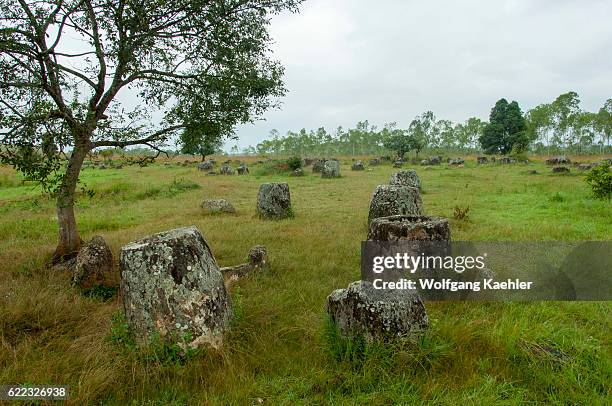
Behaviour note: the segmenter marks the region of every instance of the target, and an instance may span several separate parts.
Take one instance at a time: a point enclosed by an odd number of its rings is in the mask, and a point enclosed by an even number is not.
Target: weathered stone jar
[[[142,345],[146,345],[152,336],[157,334],[164,340],[175,342],[186,349],[209,345],[216,348],[222,344],[224,332],[229,328],[231,313],[230,299],[224,284],[223,276],[207,243],[198,229],[194,225],[157,234],[128,244],[122,248],[120,261],[121,275],[121,290],[127,322],[137,342]]]
[[[423,211],[423,207],[419,189],[413,187],[392,185],[379,185],[375,190],[372,197],[369,210],[368,223],[377,218],[398,215],[421,215]]]
[[[367,239],[374,241],[401,241],[405,240],[412,241],[450,241],[451,237],[450,225],[447,219],[439,217],[419,215],[397,215],[393,216],[383,217],[372,220],[369,225],[369,229]]]
[[[409,170],[405,170],[398,172],[394,173],[391,177],[389,183],[390,185],[399,186],[405,186],[417,188],[420,188],[421,182],[416,171],[412,169],[407,169]]]
[[[335,290],[328,296],[326,308],[328,315],[343,336],[359,336],[371,341],[375,339],[382,340],[390,340],[407,334],[421,331],[427,327],[429,322],[425,308],[418,294],[409,291],[387,290],[376,290],[371,283],[366,281],[357,281],[350,284],[348,288]]]
[[[260,187],[257,199],[257,210],[259,217],[267,219],[280,219],[290,217],[293,215],[291,204],[291,198],[288,183],[263,183]]]
[[[340,176],[340,163],[336,160],[327,160],[329,161],[325,161],[322,172],[322,177],[325,178],[339,178]]]

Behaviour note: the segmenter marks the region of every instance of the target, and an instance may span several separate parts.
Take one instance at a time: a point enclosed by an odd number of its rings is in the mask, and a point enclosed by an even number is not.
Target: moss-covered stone
[[[372,198],[369,211],[368,223],[377,218],[398,215],[422,215],[423,211],[422,202],[419,190],[413,187],[390,185],[379,185],[374,192]]]
[[[229,326],[231,314],[229,296],[226,290],[221,272],[207,243],[198,229],[194,226],[161,233],[130,243],[122,248],[120,261],[121,273],[121,290],[127,321],[138,344],[146,344],[151,337],[157,335],[166,340],[179,340],[185,347],[196,348],[206,344],[216,348],[222,344],[223,335]]]
[[[346,336],[362,336],[368,341],[376,339],[388,340],[412,333],[420,331],[428,327],[429,322],[425,308],[418,294],[407,290],[387,290],[375,289],[371,283],[366,281],[358,281],[350,284],[347,289],[339,289],[334,291],[328,296],[326,309],[329,316],[341,333]]]
[[[280,219],[293,216],[289,187],[288,183],[263,183],[260,187],[257,199],[257,210],[258,214],[261,218],[272,219]]]

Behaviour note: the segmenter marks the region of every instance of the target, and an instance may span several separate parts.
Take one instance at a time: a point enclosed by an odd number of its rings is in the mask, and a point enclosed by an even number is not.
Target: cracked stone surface
[[[390,185],[379,185],[375,190],[372,197],[369,210],[368,223],[377,218],[398,215],[423,215],[423,206],[419,190],[413,187]]]
[[[318,173],[322,172],[326,161],[323,159],[318,159],[313,162],[312,171],[314,173]]]
[[[220,174],[225,175],[234,175],[235,173],[235,172],[234,168],[233,168],[227,164],[225,164],[221,166],[220,170]]]
[[[322,177],[325,178],[339,178],[340,176],[340,163],[336,160],[327,160],[324,164],[322,171]]]
[[[404,240],[413,241],[450,241],[451,237],[450,225],[447,219],[439,217],[412,215],[398,215],[396,216],[383,217],[372,220],[370,224],[367,239],[374,241],[400,241]]]
[[[570,173],[570,169],[566,167],[560,166],[558,167],[553,167],[552,169],[552,173]]]
[[[263,183],[260,187],[257,199],[257,211],[260,217],[270,219],[280,219],[292,216],[291,200],[289,186],[287,183]]]
[[[375,339],[391,339],[412,333],[421,331],[428,327],[429,321],[422,301],[416,293],[405,290],[376,290],[371,283],[366,281],[357,281],[350,284],[348,288],[335,290],[328,296],[326,309],[328,314],[341,333],[346,336],[362,336],[368,341]]]
[[[393,174],[390,179],[389,184],[391,185],[412,187],[416,188],[420,188],[421,184],[420,179],[417,174],[415,170],[410,169],[408,170],[404,170]]]
[[[547,159],[546,162],[547,165],[558,165],[571,164],[571,160],[565,156],[556,156]]]
[[[128,244],[122,248],[120,261],[121,275],[121,291],[128,324],[138,343],[143,345],[157,332],[163,339],[177,342],[186,348],[196,348],[207,344],[217,349],[222,343],[224,333],[229,327],[232,312],[229,297],[225,287],[223,278],[215,259],[204,237],[194,225],[156,234]]]
[[[77,256],[72,279],[73,284],[78,286],[82,289],[88,289],[100,285],[111,285],[111,274],[113,266],[113,257],[110,249],[103,237],[99,236],[94,236],[90,241],[83,245]]]
[[[464,165],[465,162],[464,159],[459,157],[460,158],[457,158],[449,160],[449,165],[453,166]]]
[[[210,161],[206,161],[199,163],[197,166],[198,170],[203,171],[213,170],[214,166],[214,164]]]
[[[365,170],[365,167],[363,162],[361,161],[357,161],[353,163],[351,169],[354,171],[360,171]]]
[[[224,199],[208,199],[204,200],[201,206],[206,212],[211,213],[235,213],[236,211],[231,203]]]

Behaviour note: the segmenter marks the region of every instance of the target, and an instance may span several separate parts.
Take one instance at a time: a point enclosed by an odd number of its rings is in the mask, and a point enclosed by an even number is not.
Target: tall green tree
[[[579,118],[582,112],[580,108],[580,99],[576,92],[571,91],[561,95],[551,103],[551,110],[555,142],[566,148],[571,148],[573,144],[577,142],[577,138],[578,133],[576,129],[579,124]]]
[[[602,108],[598,111],[597,115],[595,128],[601,135],[601,139],[602,151],[605,149],[602,147],[609,148],[610,146],[610,139],[612,136],[612,99],[607,99]]]
[[[408,143],[409,149],[415,150],[417,158],[422,150],[427,146],[428,142],[428,136],[427,132],[426,125],[423,121],[418,119],[412,121],[408,129]]]
[[[456,136],[455,127],[451,121],[442,119],[436,123],[437,132],[439,139],[437,146],[441,148],[449,150],[456,147]]]
[[[384,126],[382,132],[383,142],[385,147],[389,150],[396,152],[398,158],[403,158],[413,147],[413,141],[407,131],[397,128],[396,123],[391,123]]]
[[[550,138],[553,125],[552,109],[550,104],[541,104],[532,109],[526,114],[527,130],[527,137],[532,141],[540,141],[542,145],[546,146],[548,154],[550,154],[551,139]]]
[[[227,137],[221,133],[220,126],[215,123],[209,123],[205,126],[203,123],[198,126],[190,126],[184,129],[180,135],[181,153],[185,154],[201,156],[201,161],[204,162],[207,156],[215,154],[222,148],[224,140]]]
[[[490,115],[489,122],[484,129],[482,135],[479,140],[483,149],[488,153],[495,154],[506,154],[510,152],[514,149],[519,151],[524,150],[528,147],[529,141],[526,132],[527,127],[526,121],[516,100],[508,104],[507,100],[502,98],[495,105],[492,109]]]
[[[0,0],[0,143],[5,146],[0,152],[1,161],[12,165],[30,178],[38,180],[56,194],[59,240],[54,259],[75,255],[82,246],[74,211],[75,192],[83,160],[88,153],[96,148],[144,145],[160,150],[167,140],[186,128],[196,128],[202,122],[226,121],[230,123],[248,122],[276,104],[277,98],[285,93],[281,79],[283,70],[279,63],[271,59],[269,27],[271,16],[284,10],[296,11],[301,0],[175,0],[171,1],[101,0]],[[121,103],[119,97],[131,88],[140,103],[134,108]],[[160,107],[164,118],[153,126],[147,111]],[[60,164],[56,151],[70,151],[67,167]],[[215,110],[214,120],[209,116]]]
[[[463,125],[462,131],[458,135],[458,141],[461,148],[469,147],[470,148],[476,148],[479,139],[482,134],[487,123],[476,117],[470,117]]]

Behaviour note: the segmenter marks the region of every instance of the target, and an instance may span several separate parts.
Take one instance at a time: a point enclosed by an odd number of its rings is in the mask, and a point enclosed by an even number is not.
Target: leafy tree
[[[460,148],[468,147],[475,148],[477,144],[478,140],[483,133],[485,127],[487,123],[476,117],[471,117],[464,123],[462,127],[462,131],[458,135],[458,139]]]
[[[437,146],[444,149],[451,149],[455,147],[456,143],[456,137],[455,128],[450,120],[439,120],[436,124],[437,132],[439,141]]]
[[[287,159],[287,164],[290,170],[294,171],[298,169],[302,168],[302,160],[299,156],[295,156]]]
[[[74,255],[80,249],[81,241],[74,213],[75,191],[83,161],[88,153],[96,148],[146,145],[159,151],[166,141],[186,128],[196,128],[203,123],[220,122],[233,124],[251,121],[267,109],[276,105],[275,99],[284,94],[281,65],[270,58],[269,46],[271,41],[268,31],[271,15],[286,10],[295,11],[301,0],[176,0],[172,1],[94,0],[0,0],[0,143],[5,146],[0,152],[0,160],[23,172],[27,178],[41,181],[44,187],[56,195],[60,239],[53,259]],[[121,104],[118,97],[128,89],[137,96],[140,103],[133,110]],[[149,111],[159,108],[164,117],[158,124],[152,126]],[[63,165],[56,151],[71,150],[67,166]]]
[[[550,147],[551,143],[550,136],[551,130],[553,126],[552,109],[551,104],[541,104],[530,110],[526,115],[527,131],[526,133],[528,138],[532,141],[541,140],[543,144],[545,144],[547,148],[548,154],[550,154]]]
[[[612,197],[612,173],[610,169],[610,163],[606,161],[593,168],[588,174],[585,180],[591,186],[594,196],[598,198],[607,198],[609,201]]]
[[[210,125],[197,127],[195,126],[191,126],[184,129],[180,135],[181,153],[192,155],[200,155],[203,163],[208,155],[212,155],[222,149],[224,138],[223,134],[219,134],[219,127],[214,123],[210,123]]]
[[[574,126],[575,138],[575,144],[577,147],[577,153],[582,153],[584,149],[587,149],[594,144],[596,137],[597,129],[596,131],[598,114],[585,111],[579,114],[576,118]]]
[[[407,139],[405,140],[407,151],[414,150],[418,156],[421,151],[426,148],[437,139],[436,135],[439,133],[439,127],[433,112],[428,111],[416,117],[411,123],[407,131]]]
[[[484,128],[483,133],[479,140],[483,149],[488,153],[497,153],[506,154],[514,149],[518,151],[525,150],[528,146],[529,140],[526,134],[526,121],[516,100],[508,104],[507,100],[502,98],[495,105],[491,110],[489,122]]]
[[[551,103],[551,110],[554,134],[556,142],[565,147],[571,147],[576,141],[577,130],[575,131],[578,124],[578,119],[581,113],[579,95],[575,92],[571,91],[559,96],[556,100]]]
[[[596,122],[595,127],[597,131],[601,134],[602,138],[601,143],[603,147],[605,138],[605,146],[608,147],[610,146],[610,139],[612,136],[612,99],[608,99],[600,110],[597,114]]]
[[[385,126],[382,131],[383,142],[385,147],[390,150],[395,151],[398,157],[403,159],[406,153],[407,153],[413,148],[413,144],[414,140],[410,137],[408,132],[397,128],[395,123],[392,123]]]
[[[411,122],[408,131],[408,139],[407,141],[409,149],[415,150],[417,157],[422,150],[427,146],[427,135],[425,127],[423,123],[420,120],[416,119]]]

